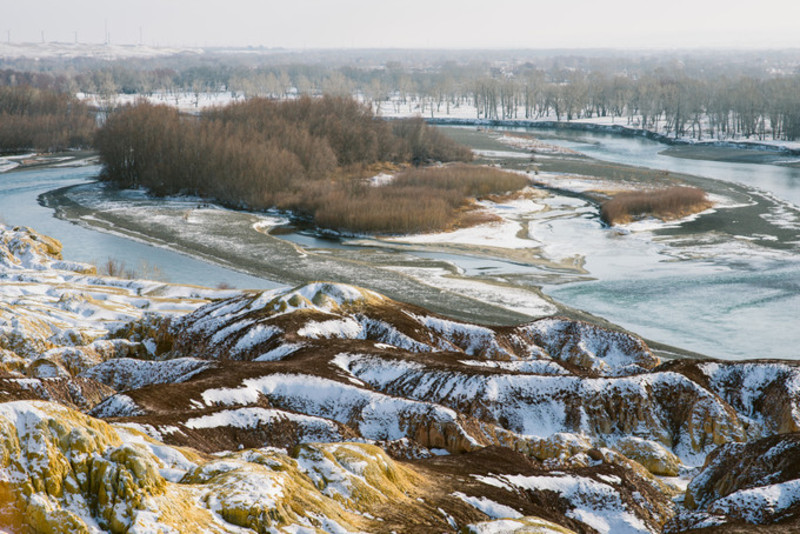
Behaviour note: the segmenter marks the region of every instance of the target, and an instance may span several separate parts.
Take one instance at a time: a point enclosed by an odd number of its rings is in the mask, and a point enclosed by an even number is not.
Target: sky
[[[656,2],[652,0],[377,0],[141,0],[0,0],[0,42],[39,42],[44,41],[104,43],[107,31],[112,43],[169,46],[257,46],[307,49],[312,48],[546,48],[755,48],[800,47],[800,0],[673,0]]]

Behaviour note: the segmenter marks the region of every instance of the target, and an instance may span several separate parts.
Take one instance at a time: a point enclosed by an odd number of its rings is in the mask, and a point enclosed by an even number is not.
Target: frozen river
[[[81,215],[82,226],[53,217],[53,210],[39,205],[39,194],[61,187],[90,182],[98,167],[36,169],[0,174],[0,216],[6,224],[27,225],[63,241],[67,259],[101,262],[112,256],[135,268],[143,257],[173,282],[260,288],[320,278],[358,284],[460,317],[482,317],[495,322],[512,322],[554,311],[532,290],[539,287],[558,301],[609,320],[651,340],[719,358],[800,358],[800,211],[797,207],[800,169],[780,166],[684,160],[659,154],[667,147],[648,140],[578,132],[544,132],[538,132],[550,142],[573,148],[598,159],[707,177],[700,185],[712,190],[722,204],[714,211],[678,225],[637,226],[626,232],[607,228],[599,222],[596,205],[577,197],[555,193],[536,202],[540,208],[520,217],[524,232],[517,234],[550,263],[503,256],[496,251],[475,253],[468,247],[445,247],[431,243],[391,243],[379,240],[332,241],[294,232],[272,237],[251,230],[252,223],[243,216],[216,210],[194,210],[190,200],[175,203],[175,209],[142,199],[100,199],[93,205],[103,211],[112,204],[116,223],[124,226],[126,220],[140,223],[136,239],[90,230],[92,215]],[[211,246],[214,230],[236,223],[242,228],[230,240],[230,247]],[[145,222],[159,225],[159,246],[149,245]],[[86,186],[75,191],[75,199],[103,195],[101,188]],[[554,267],[574,260],[584,272]],[[196,254],[190,243],[207,240],[204,252]],[[236,236],[245,236],[248,241],[236,252]],[[195,224],[170,236],[169,228]],[[257,276],[226,268],[228,261],[235,266]],[[254,251],[262,256],[245,265]],[[192,250],[192,257],[174,252]]]
[[[100,170],[100,166],[74,167],[33,169],[0,174],[0,223],[16,226],[28,226],[39,232],[60,240],[64,246],[63,255],[67,259],[100,265],[110,258],[123,262],[129,269],[145,271],[157,268],[166,280],[178,283],[203,285],[212,287],[223,283],[237,287],[272,288],[280,284],[229,269],[176,252],[166,247],[161,247],[103,232],[98,232],[56,217],[52,209],[42,206],[38,201],[39,195],[55,189],[94,180]]]
[[[547,293],[561,301],[604,317],[649,338],[692,349],[705,354],[726,358],[800,358],[800,169],[785,166],[682,159],[660,154],[667,147],[651,140],[581,132],[559,132],[560,139],[548,140],[602,160],[692,174],[720,181],[741,184],[750,206],[724,209],[675,228],[646,233],[619,236],[599,226],[592,215],[572,217],[551,230],[551,241],[581,251],[587,257],[586,268],[598,280],[545,288]],[[552,132],[541,131],[542,136],[552,136]]]

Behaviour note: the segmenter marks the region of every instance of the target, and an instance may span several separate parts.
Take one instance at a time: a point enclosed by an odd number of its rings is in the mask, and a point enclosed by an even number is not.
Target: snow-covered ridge
[[[637,336],[557,316],[517,326],[493,327],[453,320],[354,286],[321,281],[265,292],[224,291],[97,276],[91,266],[61,261],[60,244],[27,228],[0,227],[0,438],[9,461],[0,465],[0,478],[38,530],[68,519],[70,530],[102,531],[295,532],[416,532],[503,532],[522,527],[554,532],[680,532],[697,526],[739,522],[793,524],[800,502],[797,436],[800,431],[800,368],[792,362],[660,361]],[[693,476],[683,504],[674,500]]]
[[[191,357],[212,360],[273,361],[276,367],[253,367],[251,374],[227,381],[229,385],[207,389],[185,401],[193,409],[203,406],[254,406],[266,400],[282,409],[337,421],[367,439],[419,439],[416,427],[397,427],[397,420],[408,419],[404,402],[431,403],[423,412],[411,411],[439,429],[451,423],[459,428],[456,442],[469,445],[513,442],[519,450],[531,450],[555,433],[586,435],[595,446],[612,446],[624,442],[626,450],[641,448],[647,465],[658,466],[668,453],[685,466],[698,466],[719,443],[746,441],[800,422],[791,408],[787,413],[755,408],[753,393],[742,402],[730,395],[731,383],[719,380],[696,382],[697,370],[663,368],[641,339],[585,323],[559,318],[542,319],[520,327],[488,327],[455,321],[381,297],[356,298],[363,294],[348,286],[313,284],[289,290],[242,295],[207,305],[173,322],[159,358]],[[717,363],[700,364],[699,369],[725,371],[746,389],[775,391],[796,369],[788,365],[776,374],[771,363]],[[797,404],[793,394],[782,393],[776,398],[790,407]],[[440,409],[464,416],[439,418]],[[313,295],[314,301],[331,303],[321,308],[303,295]],[[485,441],[486,428],[497,436]],[[230,375],[221,368],[210,376]],[[427,437],[419,442],[429,447],[434,444]],[[320,296],[322,286],[334,297]],[[631,433],[642,441],[625,441]],[[385,395],[393,397],[388,410]],[[348,293],[352,299],[335,298]]]
[[[245,294],[210,304],[175,321],[172,326],[175,345],[171,352],[210,358],[255,360],[265,354],[274,354],[283,345],[300,341],[307,348],[316,344],[311,341],[333,339],[363,340],[414,353],[442,351],[461,352],[468,356],[501,361],[522,360],[554,360],[577,366],[589,373],[612,376],[643,372],[658,365],[659,361],[641,340],[633,336],[596,327],[586,323],[556,318],[544,319],[514,328],[488,327],[451,320],[389,299],[372,292],[346,285],[315,282],[288,290],[274,290],[256,294]]]
[[[62,260],[60,242],[24,227],[11,227],[0,224],[0,343],[6,368],[20,370],[30,367],[30,371],[38,376],[68,376],[113,357],[143,355],[153,351],[152,341],[142,338],[110,342],[105,338],[136,320],[142,329],[148,322],[153,329],[166,318],[189,312],[208,302],[209,298],[231,295],[231,292],[188,286],[170,285],[155,281],[127,280],[97,275],[94,265]]]

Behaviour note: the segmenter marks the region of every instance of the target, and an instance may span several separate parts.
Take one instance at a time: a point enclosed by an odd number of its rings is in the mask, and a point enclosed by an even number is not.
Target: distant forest
[[[568,52],[408,52],[353,51],[329,52],[206,55],[118,61],[78,60],[54,62],[0,61],[0,85],[29,85],[73,94],[79,92],[97,95],[112,109],[114,96],[121,93],[147,95],[230,91],[242,99],[256,97],[283,99],[306,95],[357,96],[361,101],[399,112],[416,112],[424,116],[441,115],[463,106],[473,106],[475,119],[553,118],[560,121],[613,116],[621,124],[658,131],[669,135],[719,139],[800,140],[800,51],[660,53]]]
[[[41,89],[27,86],[0,86],[0,153],[16,152],[26,150],[35,149],[53,152],[69,148],[90,146],[95,128],[95,119],[89,111],[88,106],[73,95],[46,89]]]

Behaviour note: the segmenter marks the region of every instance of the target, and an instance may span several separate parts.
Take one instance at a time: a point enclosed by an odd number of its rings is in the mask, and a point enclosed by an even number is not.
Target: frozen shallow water
[[[547,226],[545,235],[537,236],[556,254],[559,248],[586,255],[585,267],[596,280],[589,282],[546,287],[546,292],[561,302],[595,313],[651,339],[658,340],[720,358],[800,358],[798,325],[800,320],[800,238],[797,223],[800,218],[800,169],[760,164],[747,164],[678,159],[660,154],[665,146],[645,139],[580,132],[561,133],[551,142],[571,148],[602,160],[694,174],[726,182],[741,183],[756,209],[763,209],[756,221],[769,224],[733,227],[740,215],[748,210],[735,203],[716,209],[717,213],[702,216],[671,229],[654,227],[653,231],[621,233],[601,227],[590,211]],[[732,219],[726,226],[714,225],[714,219]]]
[[[37,200],[39,195],[58,188],[84,183],[94,178],[99,172],[99,166],[88,167],[33,169],[0,174],[0,216],[6,224],[14,226],[28,226],[39,232],[60,240],[63,245],[63,254],[66,259],[102,265],[109,257],[122,262],[130,269],[152,271],[156,269],[165,280],[175,283],[193,284],[214,287],[222,283],[241,288],[274,288],[282,285],[269,280],[252,276],[176,252],[166,247],[161,247],[108,233],[94,231],[56,217],[52,209],[42,206]]]
[[[547,142],[575,150],[600,160],[666,170],[673,172],[684,173],[742,184],[754,188],[772,193],[779,198],[800,206],[800,167],[791,167],[778,165],[747,163],[735,163],[673,157],[663,153],[668,147],[663,144],[641,137],[624,137],[616,135],[592,132],[570,131],[558,131],[559,139],[553,139],[553,131],[530,129],[528,131],[547,138]]]
[[[557,193],[496,208],[507,221],[495,227],[460,233],[454,241],[438,235],[402,240],[353,239],[331,240],[297,232],[269,235],[254,220],[267,220],[265,216],[217,209],[197,209],[191,199],[171,202],[155,201],[138,192],[107,194],[99,187],[83,187],[70,191],[70,198],[97,211],[79,216],[83,224],[110,223],[103,213],[115,217],[109,228],[118,235],[96,232],[52,217],[52,210],[39,206],[35,199],[43,191],[86,182],[98,170],[94,168],[33,170],[0,175],[0,211],[8,224],[25,224],[63,240],[67,258],[85,261],[116,257],[135,268],[141,257],[158,266],[171,281],[215,285],[222,281],[238,287],[264,287],[322,279],[357,284],[458,317],[504,324],[553,313],[556,309],[536,292],[540,286],[556,300],[607,319],[651,340],[720,358],[800,358],[797,323],[800,312],[800,210],[786,199],[791,197],[791,172],[780,180],[763,182],[768,192],[711,180],[718,206],[709,212],[679,223],[644,222],[622,229],[609,229],[600,223],[596,205],[576,196]],[[570,137],[553,140],[602,158],[661,169],[662,159],[686,172],[712,168],[704,162],[678,160],[657,154],[664,146],[647,140],[578,133]],[[193,251],[220,264],[229,263],[263,277],[252,277],[173,252],[169,247]],[[124,225],[139,224],[133,235],[145,240],[153,229],[161,246],[155,247],[119,236]],[[729,169],[727,176],[744,176],[739,164],[712,162],[715,169]],[[774,166],[756,165],[767,175]]]

